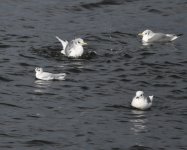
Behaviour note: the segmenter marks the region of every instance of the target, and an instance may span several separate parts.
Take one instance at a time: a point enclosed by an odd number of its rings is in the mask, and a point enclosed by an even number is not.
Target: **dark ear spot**
[[[136,97],[136,99],[139,99],[139,97]]]

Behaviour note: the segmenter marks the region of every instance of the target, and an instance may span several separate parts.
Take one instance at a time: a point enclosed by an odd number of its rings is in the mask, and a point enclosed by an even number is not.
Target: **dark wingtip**
[[[177,34],[178,37],[185,35],[183,34]]]

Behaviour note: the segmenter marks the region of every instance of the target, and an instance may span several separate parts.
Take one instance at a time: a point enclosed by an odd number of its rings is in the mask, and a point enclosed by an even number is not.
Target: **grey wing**
[[[68,43],[68,41],[64,41],[57,36],[55,37],[61,42],[63,49],[63,51],[66,47]]]
[[[61,73],[57,74],[54,74],[54,78],[58,80],[64,80],[65,76],[66,78],[66,73]]]
[[[52,73],[44,72],[43,71],[42,76],[41,78],[45,80],[49,80],[54,79],[54,75]]]
[[[65,49],[66,56],[67,54],[68,56],[71,52],[71,51],[74,47],[74,41],[72,40],[73,41],[69,42]]]
[[[155,34],[151,39],[150,37],[149,42],[166,42],[171,40],[172,39],[165,34],[161,33],[155,33]]]

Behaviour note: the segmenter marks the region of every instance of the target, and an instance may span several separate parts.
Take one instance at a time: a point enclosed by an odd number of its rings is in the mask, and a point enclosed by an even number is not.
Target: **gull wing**
[[[54,79],[59,80],[65,80],[66,74],[67,73],[61,73],[57,74],[52,74],[54,75]]]
[[[176,36],[171,34],[157,33],[155,33],[154,36],[152,36],[149,40],[149,42],[168,42],[173,40],[176,39]]]
[[[40,79],[45,80],[53,80],[54,79],[54,75],[52,73],[44,72],[40,74]]]
[[[75,44],[74,46],[74,40],[72,40],[72,41],[68,43],[65,49],[65,54],[66,52],[67,56],[71,53],[73,48],[74,48]]]
[[[68,41],[64,41],[57,36],[55,37],[61,42],[63,49],[64,50],[65,50],[67,45],[68,45]]]

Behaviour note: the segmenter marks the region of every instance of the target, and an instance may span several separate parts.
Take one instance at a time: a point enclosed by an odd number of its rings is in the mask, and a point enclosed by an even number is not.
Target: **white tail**
[[[149,96],[149,97],[152,103],[153,99],[154,96],[152,95],[153,96]]]
[[[178,38],[178,36],[174,36],[171,40],[172,41]]]
[[[170,41],[173,41],[179,37],[174,34],[166,34],[166,36],[170,37]]]

